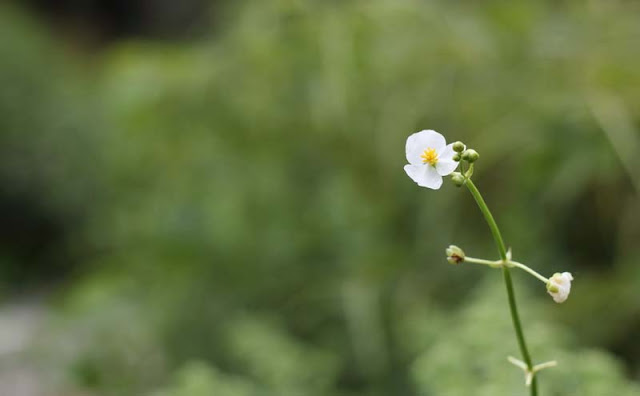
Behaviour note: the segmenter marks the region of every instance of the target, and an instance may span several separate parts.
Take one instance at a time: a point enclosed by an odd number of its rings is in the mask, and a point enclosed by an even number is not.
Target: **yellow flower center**
[[[438,155],[435,149],[433,148],[427,148],[421,156],[422,160],[423,159],[422,163],[427,163],[431,165],[435,165],[438,161]]]

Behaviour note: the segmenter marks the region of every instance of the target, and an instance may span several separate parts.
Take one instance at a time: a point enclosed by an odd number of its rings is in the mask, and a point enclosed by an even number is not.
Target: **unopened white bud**
[[[565,301],[568,297],[571,289],[571,282],[573,278],[570,272],[564,272],[563,274],[555,273],[549,280],[547,284],[547,291],[553,298],[556,303],[561,303]]]
[[[447,261],[450,263],[455,265],[465,261],[465,254],[463,250],[455,245],[451,245],[446,249]]]

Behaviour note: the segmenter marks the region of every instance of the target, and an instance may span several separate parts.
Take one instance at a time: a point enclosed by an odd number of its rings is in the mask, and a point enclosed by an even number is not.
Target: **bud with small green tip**
[[[465,259],[465,255],[464,251],[460,248],[454,245],[450,245],[446,250],[447,257],[447,261],[452,264],[456,265],[464,261]]]
[[[460,172],[453,172],[451,176],[452,178],[453,183],[458,187],[462,186],[464,184],[465,178]]]
[[[571,282],[573,279],[572,274],[568,272],[562,273],[554,273],[552,277],[548,279],[547,285],[546,286],[548,294],[552,296],[552,297],[556,303],[561,303],[565,301],[568,297],[571,289]]]
[[[462,159],[470,163],[472,163],[478,160],[479,156],[479,155],[475,150],[471,149],[466,149],[462,154]]]
[[[461,158],[461,154],[459,153],[455,153],[452,158],[455,162],[460,162]]]
[[[457,141],[453,143],[452,147],[455,152],[460,153],[464,151],[465,150],[465,146],[461,141]]]

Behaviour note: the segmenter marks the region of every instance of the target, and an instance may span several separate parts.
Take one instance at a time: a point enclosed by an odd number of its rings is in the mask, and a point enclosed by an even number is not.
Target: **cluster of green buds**
[[[451,174],[452,180],[456,186],[460,187],[464,184],[466,180],[470,178],[473,173],[473,163],[479,159],[479,153],[473,149],[467,149],[464,143],[458,141],[452,144],[452,147],[455,152],[453,156],[453,160],[460,163],[462,172],[454,172]],[[465,171],[464,163],[469,164]]]

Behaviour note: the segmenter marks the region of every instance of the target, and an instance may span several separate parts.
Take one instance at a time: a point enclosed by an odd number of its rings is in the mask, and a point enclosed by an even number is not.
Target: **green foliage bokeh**
[[[244,2],[224,10],[216,33],[189,43],[123,42],[108,49],[91,63],[66,52],[33,21],[9,7],[0,12],[0,25],[22,39],[18,42],[0,34],[0,179],[4,196],[27,197],[67,229],[61,249],[46,253],[56,261],[70,256],[75,264],[72,278],[56,295],[51,320],[33,354],[59,387],[81,388],[102,395],[198,396],[311,395],[525,395],[522,374],[505,360],[517,352],[498,271],[446,264],[443,248],[454,242],[476,257],[495,257],[491,236],[469,195],[448,183],[438,192],[418,188],[403,172],[405,138],[411,133],[425,128],[440,130],[449,140],[462,140],[481,153],[475,177],[517,258],[545,274],[571,270],[576,279],[570,299],[562,307],[553,303],[539,282],[521,273],[514,276],[534,359],[559,361],[560,366],[540,374],[544,395],[637,395],[640,352],[631,340],[640,328],[640,271],[638,178],[634,173],[640,136],[634,126],[640,113],[640,57],[635,49],[640,33],[637,7],[623,2],[495,2],[367,1],[322,2],[281,0]],[[2,252],[3,269],[12,267],[12,257]],[[620,352],[627,366],[610,352]]]

